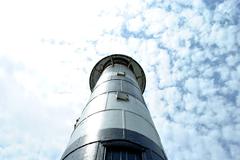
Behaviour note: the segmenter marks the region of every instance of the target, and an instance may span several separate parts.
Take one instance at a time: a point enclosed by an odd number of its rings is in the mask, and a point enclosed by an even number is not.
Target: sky
[[[131,0],[90,0],[86,1],[80,0],[11,0],[5,1],[1,0],[0,6],[0,160],[56,160],[60,158],[69,140],[75,121],[80,115],[90,95],[89,82],[89,77],[91,70],[97,61],[110,54],[125,54],[133,58],[140,63],[145,72],[147,81],[144,97],[156,127],[169,160],[220,160],[240,160],[240,39],[240,1],[236,0]]]

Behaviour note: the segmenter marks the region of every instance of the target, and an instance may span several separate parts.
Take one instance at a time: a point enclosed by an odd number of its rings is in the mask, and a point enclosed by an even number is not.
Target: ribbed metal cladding
[[[81,116],[76,123],[67,148],[63,154],[62,159],[67,160],[98,160],[126,160],[131,159],[135,156],[134,160],[158,160],[156,159],[163,160],[167,159],[162,147],[160,139],[155,127],[148,109],[144,101],[142,94],[144,92],[146,80],[145,75],[140,65],[133,59],[125,55],[111,55],[100,60],[93,69],[90,78],[90,86],[92,93],[88,102],[84,108]]]

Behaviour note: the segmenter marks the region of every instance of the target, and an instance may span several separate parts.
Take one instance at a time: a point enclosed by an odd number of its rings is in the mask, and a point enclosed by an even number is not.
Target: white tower
[[[152,120],[148,109],[144,101],[142,94],[144,92],[146,81],[145,75],[140,65],[134,60],[132,58],[125,55],[111,55],[102,59],[96,64],[91,73],[89,82],[92,93],[88,102],[83,111],[81,116],[76,123],[68,145],[61,159],[62,160],[167,160],[159,136]]]

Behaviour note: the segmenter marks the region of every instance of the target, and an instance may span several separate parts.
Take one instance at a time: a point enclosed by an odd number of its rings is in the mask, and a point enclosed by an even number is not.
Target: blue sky
[[[0,139],[0,160],[51,160],[60,159],[69,139],[75,120],[79,117],[84,106],[87,102],[90,92],[88,82],[91,69],[98,60],[110,54],[127,54],[139,62],[144,69],[147,79],[147,83],[144,96],[160,136],[169,160],[216,160],[220,159],[229,160],[240,160],[240,153],[240,23],[240,2],[236,0],[171,0],[167,1],[163,0],[104,0],[100,1],[88,0],[87,2],[78,0],[43,0],[39,1],[25,0],[9,0],[0,2]]]

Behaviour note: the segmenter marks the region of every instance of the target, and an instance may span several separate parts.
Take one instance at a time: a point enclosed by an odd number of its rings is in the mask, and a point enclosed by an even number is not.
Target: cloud
[[[240,146],[239,135],[240,96],[239,91],[240,82],[239,31],[239,2],[235,0],[224,1],[215,0],[211,1],[197,0],[192,2],[183,0],[163,1],[148,0],[124,1],[105,1],[100,2],[90,1],[85,3],[72,1],[67,2],[54,2],[43,1],[36,4],[25,2],[18,2],[18,8],[12,6],[10,2],[1,2],[0,15],[4,25],[0,31],[1,35],[0,40],[0,131],[0,158],[5,159],[59,159],[64,150],[72,130],[75,119],[79,117],[82,109],[86,103],[90,94],[88,79],[92,68],[97,61],[106,55],[122,53],[131,56],[141,64],[146,74],[147,84],[144,96],[169,159],[174,160],[195,159],[206,159],[213,160],[217,159],[234,160],[239,159]]]

